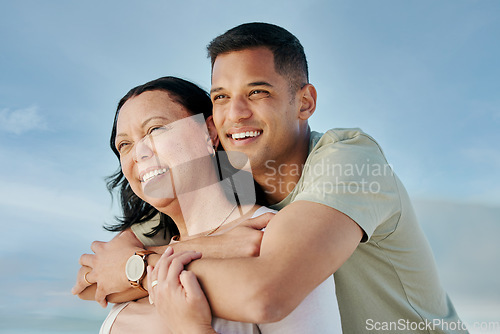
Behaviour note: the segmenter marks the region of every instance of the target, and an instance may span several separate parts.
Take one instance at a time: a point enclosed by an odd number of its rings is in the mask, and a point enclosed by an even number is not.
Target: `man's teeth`
[[[248,132],[244,132],[231,134],[232,139],[241,139],[253,137],[259,136],[261,133],[261,131],[246,131]]]
[[[162,168],[164,169],[159,169],[151,171],[147,173],[142,177],[142,181],[145,182],[146,182],[155,177],[162,174],[166,173],[169,170],[166,168]]]

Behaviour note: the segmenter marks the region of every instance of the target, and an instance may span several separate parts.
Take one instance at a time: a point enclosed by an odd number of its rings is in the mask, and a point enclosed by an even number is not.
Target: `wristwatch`
[[[146,275],[147,261],[147,256],[155,252],[152,251],[144,250],[140,250],[130,257],[127,262],[125,268],[126,275],[132,287],[142,289],[140,290],[146,291],[142,285],[142,281]]]

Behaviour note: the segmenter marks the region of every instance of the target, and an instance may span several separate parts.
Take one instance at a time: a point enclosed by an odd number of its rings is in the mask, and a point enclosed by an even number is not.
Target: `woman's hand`
[[[184,266],[197,259],[201,258],[201,253],[192,251],[182,252],[173,254],[173,250],[170,246],[162,256],[153,270],[151,266],[148,266],[148,284],[149,288],[150,302],[154,304],[157,311],[169,329],[174,333],[216,333],[211,326],[212,317],[210,308],[207,300],[201,288],[195,275],[191,272],[184,270]]]
[[[76,283],[72,290],[72,294],[79,295],[90,285],[87,283],[97,283],[97,288],[95,294],[95,300],[101,304],[101,306],[106,307],[107,303],[106,297],[111,294],[125,291],[131,288],[125,274],[125,264],[129,257],[135,253],[135,251],[143,249],[143,246],[130,229],[119,234],[109,242],[94,241],[91,246],[92,251],[96,254],[83,254],[80,259],[80,263],[83,269],[80,269]]]
[[[81,266],[77,274],[77,285],[83,287],[79,293],[77,293],[78,297],[84,300],[95,300],[95,298],[96,284],[93,284],[89,282],[88,283],[84,280],[87,279],[88,281],[88,275],[92,270],[93,269],[87,266]],[[72,292],[76,290],[75,287],[72,290]]]

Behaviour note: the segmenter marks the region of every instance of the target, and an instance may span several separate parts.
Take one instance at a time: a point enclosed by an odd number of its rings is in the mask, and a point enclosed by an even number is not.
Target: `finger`
[[[157,282],[162,279],[165,280],[166,276],[170,263],[172,259],[170,257],[174,252],[172,247],[167,247],[167,248],[162,255],[156,264],[154,268],[150,266],[147,267],[148,284],[150,288],[149,295],[149,300],[150,304],[154,304],[156,297],[156,289],[152,288],[152,282],[156,280]]]
[[[172,255],[173,251],[172,247],[167,247],[167,248],[160,257],[150,274],[148,274],[148,277],[151,277],[151,281],[158,280],[160,279],[160,272],[161,272],[165,271],[164,275],[165,275],[166,278],[166,270],[167,270],[171,260],[173,260],[169,258],[171,254]]]
[[[173,248],[171,246],[167,247],[167,248],[164,253],[167,256],[169,256],[173,254],[174,252]]]
[[[197,279],[196,275],[192,272],[184,270],[185,271],[182,271],[179,277],[180,281],[186,292],[187,297],[190,298],[197,299],[205,297],[206,298],[204,293]]]
[[[268,212],[257,217],[249,219],[246,221],[241,224],[255,229],[260,230],[266,227],[269,222],[275,215],[275,214]]]
[[[149,292],[149,300],[150,304],[154,304],[155,298],[155,292],[156,288],[151,284],[156,280],[156,278],[153,278],[153,267],[152,266],[148,266],[147,269],[148,283],[149,289],[148,294]],[[155,277],[156,277],[156,275],[154,276]]]
[[[82,266],[86,266],[92,268],[94,267],[94,263],[95,255],[91,254],[84,254],[80,257],[79,262],[79,264]]]
[[[72,294],[76,295],[80,293],[84,290],[90,285],[84,280],[85,274],[86,274],[92,270],[91,268],[86,266],[82,266],[79,270],[77,274],[77,279],[75,284],[71,291],[73,293]]]
[[[156,270],[156,279],[159,281],[163,281],[165,280],[167,276],[168,270],[173,259],[177,256],[179,256],[177,254],[173,254],[173,250],[172,247],[168,247],[162,255],[157,263],[153,272],[153,274]]]
[[[166,280],[167,284],[174,286],[174,287],[180,284],[179,277],[180,273],[184,270],[184,266],[197,259],[201,258],[201,253],[192,251],[188,251],[190,252],[185,252],[181,253],[174,258],[171,263],[167,274]]]
[[[105,294],[103,289],[98,286],[95,295],[95,300],[104,308],[108,307],[107,306],[106,294]]]
[[[91,250],[95,253],[101,249],[102,249],[102,247],[105,243],[106,242],[99,241],[95,241],[93,242],[92,242],[91,246]]]

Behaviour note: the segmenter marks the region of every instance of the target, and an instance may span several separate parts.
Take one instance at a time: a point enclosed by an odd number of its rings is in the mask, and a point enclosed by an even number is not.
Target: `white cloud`
[[[0,110],[0,130],[18,135],[26,132],[32,130],[44,130],[48,127],[46,123],[42,116],[39,112],[39,108],[36,106],[31,106],[26,108],[13,110],[8,109],[4,109]]]

